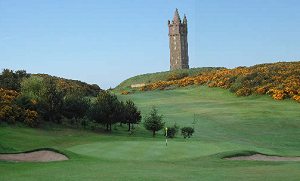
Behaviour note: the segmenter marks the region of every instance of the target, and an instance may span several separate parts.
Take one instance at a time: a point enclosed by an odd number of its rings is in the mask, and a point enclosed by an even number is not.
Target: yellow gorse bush
[[[16,121],[20,121],[32,127],[33,127],[37,126],[38,121],[37,123],[38,114],[36,111],[22,108],[15,103],[15,101],[20,95],[19,93],[13,90],[8,90],[1,88],[0,89],[0,121],[6,122],[9,123],[15,123]],[[36,100],[32,100],[33,103],[37,104]]]
[[[274,100],[282,100],[288,98],[293,99],[300,103],[300,62],[278,62],[280,63],[266,64],[258,65],[250,67],[239,67],[232,69],[225,69],[214,70],[203,72],[196,76],[188,76],[178,80],[160,81],[154,83],[148,84],[138,89],[141,91],[157,90],[163,90],[171,86],[183,87],[191,85],[206,85],[210,87],[218,87],[226,89],[229,89],[237,95],[240,96],[247,96],[253,94],[263,95],[267,94],[271,96]]]

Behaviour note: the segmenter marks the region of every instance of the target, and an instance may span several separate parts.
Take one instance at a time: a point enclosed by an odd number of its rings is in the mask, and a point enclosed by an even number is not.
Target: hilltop
[[[46,74],[32,74],[32,76],[36,76],[44,78],[51,78],[56,81],[57,85],[62,91],[66,92],[74,90],[81,91],[84,95],[89,96],[95,96],[100,92],[103,90],[96,84],[88,84],[88,83],[77,80],[68,79],[60,77],[50,75]]]
[[[33,74],[29,73],[24,70],[19,70],[15,71],[7,69],[4,69],[0,74],[0,88],[17,91],[18,92],[20,92],[21,88],[21,84],[23,80],[32,77],[39,77],[47,79],[51,79],[55,81],[57,83],[57,87],[62,91],[66,93],[66,92],[75,91],[81,91],[84,95],[89,96],[94,96],[98,94],[102,90],[98,85],[94,84],[90,84],[77,80],[68,79],[60,77],[50,75],[46,74]]]

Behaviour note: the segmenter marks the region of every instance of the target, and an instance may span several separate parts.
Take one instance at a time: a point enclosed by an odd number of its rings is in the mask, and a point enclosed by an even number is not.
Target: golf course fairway
[[[17,162],[0,161],[0,180],[10,181],[55,180],[127,180],[131,181],[150,180],[255,180],[284,180],[295,181],[300,179],[300,162],[285,161],[281,162],[259,161],[225,160],[225,156],[251,152],[256,152],[269,155],[288,156],[300,156],[300,104],[290,100],[276,101],[267,96],[259,96],[237,97],[226,89],[191,86],[172,90],[142,92],[126,95],[117,94],[120,100],[132,99],[139,108],[144,116],[149,112],[152,106],[157,107],[159,114],[163,114],[167,127],[176,124],[181,127],[186,126],[191,126],[195,128],[195,133],[191,138],[185,139],[179,134],[173,139],[168,139],[168,146],[165,145],[165,139],[161,130],[154,139],[150,131],[145,130],[142,124],[136,125],[133,134],[128,134],[126,124],[122,127],[118,125],[114,126],[112,133],[107,133],[96,131],[68,129],[58,126],[46,129],[36,129],[19,126],[0,125],[0,153],[12,153],[26,151],[41,148],[52,148],[58,150],[68,156],[69,160],[45,163]]]

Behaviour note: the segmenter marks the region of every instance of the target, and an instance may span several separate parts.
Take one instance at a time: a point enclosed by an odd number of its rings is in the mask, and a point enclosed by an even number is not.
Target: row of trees
[[[107,131],[111,131],[112,129],[112,125],[117,123],[126,124],[128,125],[128,131],[132,130],[131,129],[131,125],[135,124],[139,124],[141,121],[142,117],[140,112],[135,105],[131,100],[127,100],[125,103],[121,101],[118,100],[116,96],[106,91],[104,91],[97,96],[96,100],[92,105],[91,103],[91,108],[89,112],[89,118],[100,124],[105,125]]]
[[[17,71],[15,72],[5,69],[0,76],[0,122],[14,123],[18,122],[22,122],[32,127],[36,127],[41,123],[46,121],[60,124],[63,120],[78,121],[85,125],[94,124],[98,124],[105,125],[107,130],[111,130],[112,125],[119,122],[123,124],[128,124],[128,130],[130,131],[132,124],[138,124],[141,120],[141,114],[133,102],[129,100],[125,102],[119,101],[115,95],[113,95],[106,91],[101,91],[96,98],[90,96],[86,96],[86,92],[81,89],[71,88],[73,89],[61,89],[61,82],[50,76],[38,76],[26,74],[26,71]]]

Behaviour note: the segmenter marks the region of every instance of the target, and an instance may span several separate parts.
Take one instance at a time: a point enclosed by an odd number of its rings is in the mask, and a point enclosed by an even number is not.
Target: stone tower
[[[169,33],[169,38],[170,58],[170,70],[187,69],[189,69],[188,45],[187,36],[188,32],[187,25],[187,19],[185,15],[183,20],[182,22],[177,8],[175,12],[172,22],[168,21]]]

